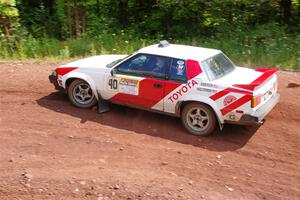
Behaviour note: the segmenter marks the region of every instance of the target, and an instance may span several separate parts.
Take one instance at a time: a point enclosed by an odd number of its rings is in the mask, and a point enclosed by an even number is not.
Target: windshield
[[[202,66],[203,66],[206,73],[210,81],[215,80],[222,77],[232,71],[235,67],[233,63],[222,53],[220,53],[202,62]]]
[[[106,65],[107,68],[111,68],[122,61],[128,58],[130,55],[128,56],[124,57],[126,58],[118,59]]]

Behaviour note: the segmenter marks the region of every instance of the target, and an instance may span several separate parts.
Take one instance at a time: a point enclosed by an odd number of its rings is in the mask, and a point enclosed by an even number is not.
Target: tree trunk
[[[72,22],[71,11],[70,4],[70,0],[67,0],[67,9],[68,23],[69,35],[71,39],[73,35],[72,30]]]
[[[120,0],[119,3],[119,20],[120,24],[124,27],[127,27],[129,25],[128,14],[128,0]]]
[[[5,17],[1,16],[0,17],[0,22],[3,23],[4,28],[4,32],[7,39],[8,39],[10,35],[9,30],[9,26],[7,22]]]
[[[5,32],[5,36],[8,38],[10,35],[8,26],[5,22],[4,28]]]
[[[288,23],[290,22],[291,14],[291,0],[280,0],[280,5],[282,9],[283,15],[283,21],[284,23]]]
[[[12,21],[12,17],[10,16],[8,16],[8,23],[7,24],[9,35],[13,35],[13,33],[11,29]]]
[[[75,0],[75,27],[76,37],[79,37],[80,35],[80,24],[79,20],[78,5],[78,0]]]
[[[164,27],[167,32],[169,32],[169,30],[170,30],[172,25],[171,14],[169,10],[167,11],[165,11],[164,23],[163,21],[164,25]]]
[[[98,0],[96,2],[96,12],[98,17],[100,17],[100,1]]]
[[[82,32],[85,33],[86,31],[86,8],[84,7],[82,7],[81,11],[82,9]]]
[[[300,19],[300,3],[299,1],[298,8],[298,16]]]
[[[47,10],[48,10],[50,15],[52,16],[54,14],[55,10],[54,5],[55,7],[55,0],[43,0],[43,4]]]

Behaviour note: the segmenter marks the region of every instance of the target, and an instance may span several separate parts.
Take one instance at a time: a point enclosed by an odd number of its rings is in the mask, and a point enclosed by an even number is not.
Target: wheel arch
[[[72,82],[80,78],[69,78],[68,80],[67,78],[65,85],[66,89],[70,86]],[[81,80],[82,80],[82,79],[81,78]]]
[[[83,80],[83,81],[87,82],[90,86],[97,100],[99,100],[99,96],[97,90],[96,84],[94,80],[89,76],[88,75],[76,72],[72,73],[70,73],[65,76],[64,79],[63,83],[63,87],[67,90],[67,86],[68,88],[72,82],[77,79]]]
[[[185,106],[190,103],[195,102],[204,104],[211,108],[214,112],[217,119],[221,128],[224,123],[224,120],[222,114],[219,109],[216,103],[212,100],[207,97],[208,98],[206,98],[202,96],[192,96],[188,99],[183,99],[177,102],[175,110],[177,116],[181,116],[182,111],[184,107]]]

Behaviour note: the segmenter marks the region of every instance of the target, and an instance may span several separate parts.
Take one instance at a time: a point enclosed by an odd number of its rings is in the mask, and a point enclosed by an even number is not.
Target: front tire
[[[73,81],[68,88],[68,96],[71,103],[77,107],[82,108],[89,108],[93,106],[97,103],[97,100],[89,84],[83,80],[77,79]]]
[[[184,126],[190,133],[199,136],[206,136],[212,133],[214,130],[216,126],[216,119],[214,111],[208,106],[204,104],[195,102],[187,104],[184,108],[181,115],[181,119]]]

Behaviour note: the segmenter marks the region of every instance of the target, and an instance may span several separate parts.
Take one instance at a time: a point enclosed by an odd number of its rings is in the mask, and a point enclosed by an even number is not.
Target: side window
[[[123,74],[131,74],[143,76],[148,77],[161,78],[165,78],[166,70],[169,67],[171,60],[170,58],[152,55],[140,54],[139,54],[126,61],[117,67],[118,71],[119,72]]]
[[[185,60],[177,59],[172,59],[172,62],[169,73],[169,80],[172,80],[182,82],[186,82],[187,79],[186,74],[186,64]]]
[[[165,78],[166,72],[166,71],[169,67],[171,62],[171,58],[159,56],[152,56],[152,63],[150,65],[151,67],[149,69],[150,72],[157,77],[164,78]]]
[[[149,60],[146,55],[141,55],[139,54],[122,63],[122,64],[118,66],[118,71],[122,72],[123,73],[128,73],[141,71],[141,70],[145,65],[148,61]]]

